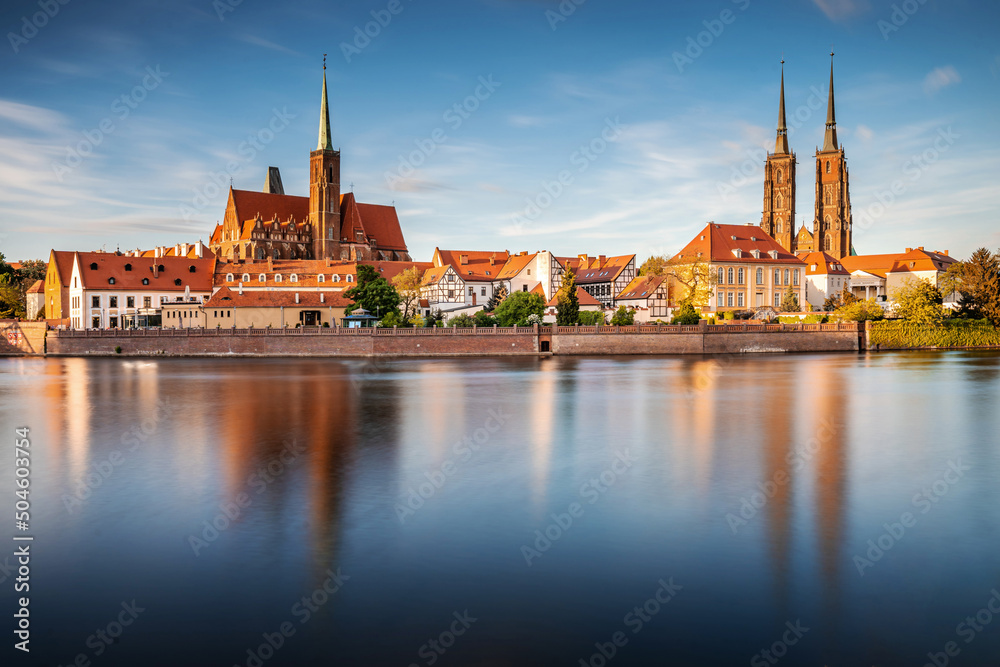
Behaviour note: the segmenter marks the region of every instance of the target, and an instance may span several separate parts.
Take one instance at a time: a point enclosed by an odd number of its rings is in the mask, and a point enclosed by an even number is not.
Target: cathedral
[[[796,156],[789,146],[785,107],[783,66],[782,70],[777,135],[774,153],[768,154],[765,166],[764,201],[761,228],[792,254],[816,251],[824,252],[838,259],[854,254],[852,243],[852,221],[850,204],[848,171],[844,149],[838,143],[835,113],[833,67],[831,62],[828,108],[824,144],[815,154],[816,163],[815,213],[811,232],[803,225],[797,233],[795,228]]]
[[[218,258],[231,260],[302,259],[357,261],[411,261],[394,207],[359,203],[352,193],[341,194],[340,167],[340,151],[333,149],[326,76],[324,64],[318,146],[310,155],[310,188],[308,197],[285,195],[278,169],[270,167],[263,192],[230,189],[223,222],[215,227],[209,246]]]

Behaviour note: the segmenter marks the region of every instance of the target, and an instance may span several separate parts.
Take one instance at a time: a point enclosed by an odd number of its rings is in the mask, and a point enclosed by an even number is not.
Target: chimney
[[[949,254],[949,250],[945,250],[940,253],[941,254],[945,256],[950,256]]]
[[[586,254],[579,254],[578,258],[585,268],[588,262],[588,255]]]
[[[175,244],[174,249],[174,256],[180,256],[181,254],[181,245],[179,244]]]
[[[603,267],[606,261],[606,256],[602,255],[599,256],[599,261],[600,267]]]
[[[241,297],[243,294],[243,284],[241,280],[238,284],[238,293]]]
[[[496,262],[496,255],[495,253],[491,255],[490,260],[490,266],[495,266]]]
[[[158,277],[158,265],[154,263],[151,268],[153,275],[154,279]]]
[[[321,292],[320,293],[320,303],[325,303],[325,293]]]
[[[332,267],[333,263],[333,262],[332,258],[327,258],[326,261],[326,266],[328,267]]]
[[[924,247],[922,246],[921,246],[917,248],[917,250],[922,251],[924,251]]]
[[[204,252],[203,253],[204,248],[203,244],[200,239],[195,245],[195,251],[196,257],[200,259],[203,258]]]
[[[186,284],[185,289],[185,301],[189,301],[190,299],[190,286]]]
[[[911,248],[906,248],[905,251],[905,253],[908,253],[912,252],[913,249]]]
[[[298,292],[296,292],[295,295],[295,302],[296,304],[300,303],[300,296]]]
[[[157,246],[158,247],[154,248],[154,258],[159,258],[160,256],[160,248]]]
[[[186,257],[188,255],[189,249],[189,244],[185,243],[181,244],[181,255]]]
[[[468,264],[469,260],[469,258],[468,254],[464,254],[460,255],[460,264],[464,266]]]

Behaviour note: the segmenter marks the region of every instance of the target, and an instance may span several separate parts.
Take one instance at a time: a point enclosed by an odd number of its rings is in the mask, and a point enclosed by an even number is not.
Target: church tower
[[[785,110],[783,60],[782,67],[778,124],[776,143],[774,153],[769,153],[765,167],[765,188],[762,220],[760,227],[783,247],[793,254],[796,250],[795,217],[795,201],[796,155],[790,151],[787,133]]]
[[[312,226],[313,240],[313,255],[315,259],[339,258],[339,250],[341,234],[340,191],[340,152],[334,150],[332,145],[326,74],[326,64],[324,55],[323,79],[318,148],[310,153],[310,175],[309,220]]]
[[[835,115],[833,65],[831,61],[831,67],[827,122],[823,149],[816,152],[816,181],[814,230],[815,250],[826,252],[838,260],[852,253],[852,220],[849,193],[849,178],[844,149],[838,145]]]

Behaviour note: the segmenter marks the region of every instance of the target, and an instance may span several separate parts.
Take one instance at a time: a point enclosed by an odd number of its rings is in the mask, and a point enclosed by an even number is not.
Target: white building
[[[845,288],[850,289],[852,276],[839,260],[824,252],[801,253],[799,257],[806,265],[805,273],[806,279],[806,302],[810,304],[814,311],[822,311],[827,298],[833,295],[841,294]]]

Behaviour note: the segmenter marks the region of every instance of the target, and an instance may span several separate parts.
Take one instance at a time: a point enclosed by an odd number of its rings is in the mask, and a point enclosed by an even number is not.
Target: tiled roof
[[[534,260],[537,254],[531,254],[524,253],[511,256],[504,265],[497,277],[502,280],[508,280],[517,276],[530,262]]]
[[[624,256],[588,258],[585,263],[581,257],[575,259],[576,266],[574,270],[577,284],[590,284],[608,282],[612,282],[617,279],[630,263],[634,262],[635,255]],[[569,264],[571,268],[575,261],[571,258],[567,258],[567,262],[559,261],[565,267]]]
[[[798,257],[806,264],[806,275],[850,275],[850,273],[843,265],[841,261],[824,252],[812,252],[808,253],[799,253]]]
[[[215,282],[216,286],[229,285],[235,287],[242,279],[244,274],[249,274],[249,281],[244,281],[244,287],[251,289],[258,289],[262,287],[304,288],[321,286],[330,289],[346,289],[354,285],[357,264],[353,262],[318,260],[273,260],[269,266],[268,261],[257,261],[229,262],[221,261],[217,264]],[[233,282],[226,281],[228,274],[233,274]],[[323,283],[318,280],[319,274],[324,276]],[[263,274],[266,280],[260,283],[259,278]],[[296,277],[296,282],[291,282],[292,275]],[[280,275],[280,283],[274,279]],[[334,282],[334,276],[340,279]],[[352,276],[349,283],[347,277]]]
[[[354,302],[346,298],[340,292],[311,290],[298,292],[286,291],[244,290],[242,296],[239,291],[223,287],[214,294],[208,301],[203,304],[204,309],[218,308],[265,307],[283,307],[346,308]],[[296,303],[296,295],[300,300]]]
[[[110,253],[82,252],[77,253],[84,289],[93,289],[168,291],[183,291],[189,286],[192,292],[210,292],[213,286],[215,258],[189,259],[185,257],[140,258]],[[162,266],[164,270],[152,271],[153,266]],[[142,279],[149,279],[149,285],[143,285]]]
[[[957,260],[943,253],[927,251],[922,248],[914,248],[897,257],[891,269],[890,273],[929,271],[947,271]]]
[[[247,191],[231,189],[230,195],[234,208],[237,221],[242,222],[255,219],[259,213],[262,220],[269,221],[276,217],[279,221],[286,221],[292,218],[298,222],[308,221],[309,212],[309,197],[303,197],[251,191]]]
[[[44,280],[37,280],[32,285],[27,291],[27,293],[44,293]]]
[[[847,270],[851,272],[862,271],[885,278],[887,273],[891,270],[898,254],[882,254],[878,255],[868,255],[846,256],[840,260]]]
[[[52,250],[51,255],[50,262],[54,261],[60,277],[61,283],[63,287],[69,287],[72,274],[73,262],[75,253],[72,251],[58,251]]]
[[[576,290],[579,306],[601,306],[601,303],[580,287],[578,286]],[[548,307],[558,306],[558,293],[545,305]]]
[[[670,261],[673,262],[687,262],[699,257],[703,260],[717,263],[722,262],[738,262],[799,265],[802,261],[785,249],[758,226],[724,225],[710,223]],[[754,257],[754,251],[759,251],[759,258]],[[739,257],[733,252],[739,250]]]
[[[434,266],[452,265],[463,280],[470,282],[490,282],[496,280],[511,255],[506,251],[467,251],[445,250],[436,249],[434,255]]]
[[[531,289],[529,293],[536,294],[540,296],[544,299],[545,295],[543,286],[539,283],[532,289]]]
[[[448,265],[437,267],[431,267],[425,271],[422,277],[422,285],[430,285],[438,283],[452,267]]]
[[[416,267],[423,273],[434,266],[428,262],[396,261],[363,261],[359,264],[369,265],[374,267],[380,276],[391,282],[394,277],[411,268]],[[378,247],[382,247],[380,242]]]
[[[635,278],[622,292],[616,299],[621,300],[646,299],[652,296],[657,290],[666,278],[665,276],[641,276]]]

